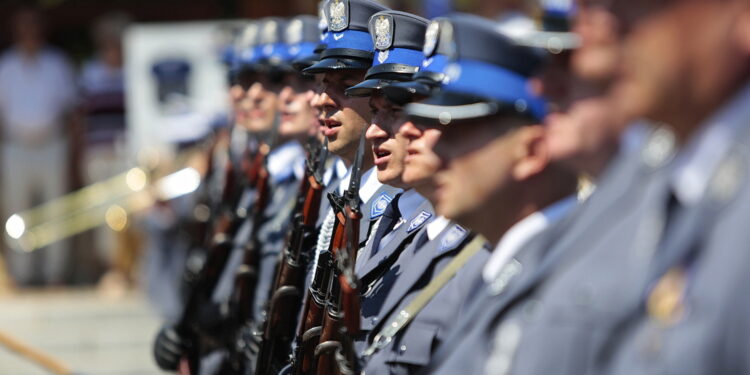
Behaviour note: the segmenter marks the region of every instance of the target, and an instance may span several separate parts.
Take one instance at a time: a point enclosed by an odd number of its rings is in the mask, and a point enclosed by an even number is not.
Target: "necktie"
[[[381,219],[373,238],[372,247],[373,250],[369,256],[375,255],[380,247],[380,243],[384,236],[393,230],[394,227],[401,215],[398,209],[398,202],[400,195],[393,199],[386,209]]]

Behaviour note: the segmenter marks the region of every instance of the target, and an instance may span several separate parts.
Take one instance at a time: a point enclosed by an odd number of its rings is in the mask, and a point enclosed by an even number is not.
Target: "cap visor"
[[[410,81],[406,82],[399,82],[388,85],[381,90],[388,100],[398,104],[405,104],[430,96],[432,89],[428,84],[418,81]]]
[[[292,65],[296,70],[301,71],[313,65],[319,61],[321,57],[317,54],[315,54],[296,59],[292,61]]]
[[[545,49],[551,52],[556,53],[566,50],[570,50],[578,48],[581,43],[580,36],[576,33],[568,32],[536,31],[513,38],[517,43],[524,46]]]
[[[452,122],[477,119],[497,114],[500,109],[500,105],[498,103],[467,95],[453,93],[439,92],[432,96],[421,102],[408,104],[405,109],[408,116],[411,118],[424,121],[437,122],[446,125]]]
[[[371,65],[371,61],[366,61],[357,59],[339,58],[330,57],[321,60],[314,64],[303,70],[303,73],[310,74],[321,74],[332,71],[341,70],[359,69],[364,70],[368,69]]]
[[[368,79],[354,86],[347,88],[345,92],[346,95],[352,97],[363,97],[370,96],[376,91],[380,90],[389,85],[393,81],[389,80],[379,79]]]

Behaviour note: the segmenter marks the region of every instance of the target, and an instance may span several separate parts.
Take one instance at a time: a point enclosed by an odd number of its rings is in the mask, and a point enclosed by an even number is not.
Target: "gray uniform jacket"
[[[489,250],[486,246],[471,258],[450,281],[446,283],[415,317],[412,322],[400,331],[387,346],[367,358],[364,371],[367,375],[384,374],[413,374],[430,362],[435,350],[447,337],[452,327],[459,318],[481,276],[481,271],[489,257]],[[450,223],[435,239],[426,242],[419,237],[406,248],[392,268],[397,272],[398,282],[393,285],[380,309],[380,317],[388,317],[377,322],[368,339],[368,344],[372,342],[373,336],[397,318],[401,310],[407,307],[431,280],[438,275],[471,238],[468,231],[455,224]],[[424,230],[419,236],[427,236]]]
[[[355,271],[362,285],[361,298],[361,311],[360,334],[355,337],[355,346],[359,354],[363,351],[367,335],[385,316],[382,309],[385,299],[393,292],[393,288],[399,278],[403,273],[399,271],[401,267],[394,266],[402,252],[434,217],[434,210],[428,201],[424,200],[409,218],[400,226],[392,230],[393,234],[390,240],[381,247],[379,238],[368,241],[357,257]],[[398,210],[398,199],[394,199],[390,204],[381,220],[386,220],[391,213],[395,214],[393,218],[394,222],[400,218],[400,214]],[[383,237],[390,232],[381,230]],[[381,222],[378,227],[386,224]]]
[[[706,193],[697,204],[678,210],[662,244],[654,257],[654,263],[648,278],[647,288],[641,290],[643,299],[622,324],[622,328],[610,337],[608,356],[603,359],[602,371],[612,374],[750,374],[750,299],[746,290],[750,282],[750,232],[747,227],[750,209],[750,124],[745,116],[741,133],[732,139],[729,152],[713,171]],[[670,309],[647,308],[647,301],[651,298],[652,288],[669,270],[680,271],[684,275],[683,282],[674,283],[665,294],[679,297],[679,302]]]
[[[664,168],[674,153],[672,133],[657,131],[650,134],[640,149],[620,155],[609,168],[594,194],[569,217],[554,225],[528,244],[519,254],[515,267],[504,291],[487,288],[484,297],[472,306],[468,319],[458,326],[457,339],[440,351],[438,363],[431,365],[430,373],[443,374],[467,373],[476,374],[587,374],[594,373],[595,357],[602,347],[604,339],[628,307],[639,302],[647,268],[663,228],[664,198],[667,192]]]

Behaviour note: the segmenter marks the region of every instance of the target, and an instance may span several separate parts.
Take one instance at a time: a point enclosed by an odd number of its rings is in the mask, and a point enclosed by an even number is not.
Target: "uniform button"
[[[731,157],[721,163],[710,184],[709,191],[712,197],[716,200],[723,203],[733,197],[738,190],[743,177],[743,164],[739,157],[732,155]]]
[[[371,320],[371,322],[373,325],[377,323],[378,322],[378,318],[376,317],[372,317]]]
[[[236,214],[239,218],[245,218],[247,215],[247,209],[243,207],[241,207],[237,209]]]
[[[665,125],[654,130],[650,136],[645,147],[642,152],[643,161],[649,166],[653,168],[657,168],[660,167],[670,160],[674,153],[676,141],[676,137]]]
[[[401,345],[399,349],[399,353],[401,354],[405,353],[406,349],[407,349],[406,345]]]

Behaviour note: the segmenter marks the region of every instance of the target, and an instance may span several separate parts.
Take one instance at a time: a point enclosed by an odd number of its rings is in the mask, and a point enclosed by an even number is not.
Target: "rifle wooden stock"
[[[243,260],[236,277],[236,286],[235,290],[237,294],[236,306],[239,320],[243,322],[249,321],[252,317],[252,305],[254,300],[255,286],[257,279],[260,259],[258,237],[259,230],[263,223],[264,219],[264,212],[269,200],[268,172],[263,165],[257,173],[256,188],[257,199],[253,208],[253,228],[249,239],[244,249]]]
[[[314,227],[319,217],[320,206],[322,200],[323,186],[316,180],[314,176],[308,176],[307,181],[308,186],[304,204],[302,211],[303,213],[303,223],[305,226]]]
[[[344,249],[347,253],[348,262],[345,266],[349,269],[339,275],[339,281],[341,285],[342,297],[342,307],[344,323],[349,334],[358,334],[360,330],[360,316],[361,312],[360,303],[358,282],[354,273],[354,267],[359,246],[360,221],[362,216],[360,212],[354,210],[350,207],[346,205],[345,212],[347,219],[345,227],[345,245]]]
[[[269,182],[270,177],[265,165],[265,158],[268,148],[261,146],[261,159],[256,161],[260,166],[256,176],[248,176],[255,178],[256,201],[253,207],[252,227],[250,237],[243,250],[243,259],[235,277],[235,287],[231,304],[234,314],[233,318],[236,325],[234,332],[241,332],[245,327],[249,327],[253,319],[253,306],[254,302],[262,249],[259,240],[259,231],[265,220],[265,210],[270,199]],[[247,366],[247,362],[244,357],[244,348],[238,348],[236,340],[230,340],[228,365],[233,372],[245,374]]]
[[[316,374],[333,374],[335,367],[335,351],[328,350],[331,346],[333,342],[339,341],[339,333],[342,315],[340,314],[341,302],[341,285],[339,280],[340,274],[338,267],[334,264],[332,267],[328,290],[328,298],[323,315],[321,325],[321,334],[313,354],[314,354],[316,366],[315,371]],[[336,213],[336,224],[330,247],[334,258],[338,262],[339,253],[344,249],[346,237],[346,227],[349,220],[345,209]]]
[[[319,341],[318,338],[320,334],[321,326],[326,303],[326,295],[331,276],[332,267],[331,252],[324,251],[319,255],[314,278],[308,290],[304,303],[302,318],[299,324],[296,338],[297,346],[295,349],[293,360],[293,373],[298,375],[303,374],[311,374],[315,367],[315,362],[314,351]]]
[[[327,375],[334,374],[337,368],[335,355],[336,343],[341,341],[341,330],[342,316],[340,308],[341,304],[341,290],[336,269],[334,267],[334,274],[330,281],[330,287],[329,298],[323,317],[323,321],[321,325],[321,332],[318,344],[315,348],[314,353],[317,364],[315,373],[319,375]]]

